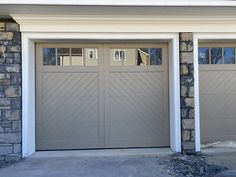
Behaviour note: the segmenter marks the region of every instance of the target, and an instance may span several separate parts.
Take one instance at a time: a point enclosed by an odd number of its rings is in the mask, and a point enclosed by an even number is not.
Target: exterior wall
[[[21,35],[19,31],[19,25],[12,21],[0,21],[0,161],[12,161],[17,160],[21,158],[21,130],[22,132],[21,123]]]
[[[180,78],[181,84],[180,82],[181,88],[180,87],[181,95],[181,120],[182,142],[182,150],[183,152],[188,154],[193,153],[195,153],[195,130],[194,109],[194,69],[193,65],[194,61],[193,48],[193,33],[180,33],[180,39],[179,37],[180,45]]]

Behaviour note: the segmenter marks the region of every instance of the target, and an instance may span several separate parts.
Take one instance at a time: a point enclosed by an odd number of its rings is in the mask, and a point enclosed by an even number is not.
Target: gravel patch
[[[170,156],[166,162],[167,162],[167,173],[176,177],[213,177],[217,174],[227,169],[227,168],[220,166],[208,163],[204,155],[201,154],[197,155],[183,155],[178,153]]]

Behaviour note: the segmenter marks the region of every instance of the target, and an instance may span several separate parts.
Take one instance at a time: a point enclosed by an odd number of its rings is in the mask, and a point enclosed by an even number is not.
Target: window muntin
[[[43,48],[43,65],[65,66],[97,66],[98,64],[98,49],[96,48]]]
[[[199,47],[198,50],[198,60],[199,64],[235,64],[235,47],[229,47],[222,45],[222,47],[210,47],[210,44],[209,47]]]
[[[125,48],[121,49],[110,49],[110,65],[113,66],[138,66],[157,65],[162,65],[162,48]]]

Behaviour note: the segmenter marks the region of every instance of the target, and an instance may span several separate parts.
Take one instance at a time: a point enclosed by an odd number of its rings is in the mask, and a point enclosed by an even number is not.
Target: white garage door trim
[[[198,54],[198,44],[200,40],[235,40],[236,38],[236,33],[198,33],[194,33],[194,37],[193,35],[194,41],[194,81],[195,81],[194,86],[195,94],[194,92],[195,104],[195,135],[196,147],[196,151],[200,151],[201,150],[200,143],[201,145],[200,132],[200,110],[199,105],[200,107],[199,96],[199,73]]]
[[[68,40],[83,39],[114,39],[112,40],[118,39],[120,40],[122,35],[122,40],[140,39],[151,40],[169,40],[169,88],[170,94],[169,98],[170,108],[170,146],[173,151],[177,152],[181,152],[181,138],[180,115],[180,96],[179,59],[179,46],[178,48],[179,41],[179,37],[178,33],[135,33],[92,33],[26,33],[22,32],[22,98],[23,102],[22,107],[22,118],[23,122],[22,127],[22,136],[23,140],[22,145],[22,153],[23,157],[27,157],[35,152],[35,48],[35,42],[40,41],[44,41],[56,39],[62,40],[64,39]]]

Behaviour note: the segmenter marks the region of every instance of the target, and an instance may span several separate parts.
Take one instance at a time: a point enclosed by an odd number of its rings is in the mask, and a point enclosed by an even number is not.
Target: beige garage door
[[[169,146],[168,90],[168,81],[167,68],[168,64],[167,55],[167,44],[135,44],[126,42],[121,44],[37,44],[36,71],[37,80],[36,85],[36,150],[65,149],[117,148],[130,147],[154,147]]]
[[[236,140],[236,77],[235,52],[235,44],[231,43],[207,43],[203,44],[200,44],[199,53],[200,82],[200,106],[201,128],[201,143],[208,143],[217,141]]]

